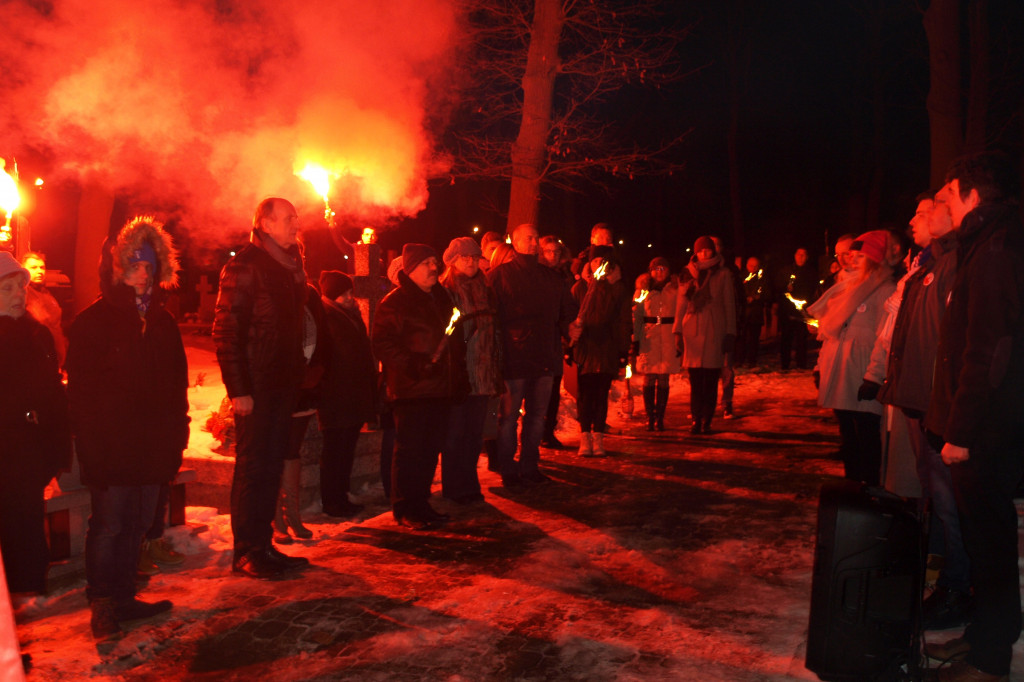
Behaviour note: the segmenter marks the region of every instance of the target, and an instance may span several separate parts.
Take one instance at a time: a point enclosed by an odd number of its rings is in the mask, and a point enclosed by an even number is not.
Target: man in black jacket
[[[69,330],[69,347],[66,362],[71,416],[83,481],[90,487],[91,507],[85,550],[87,593],[92,613],[91,626],[94,638],[105,639],[121,635],[120,622],[152,616],[172,608],[168,600],[150,604],[136,599],[135,573],[144,533],[153,522],[160,486],[172,480],[178,471],[189,436],[187,359],[175,319],[163,308],[161,287],[175,286],[177,264],[170,238],[152,218],[140,217],[129,221],[117,236],[104,244],[100,268],[101,297],[79,314]]]
[[[382,299],[375,313],[371,336],[374,355],[382,363],[388,399],[393,403],[396,426],[396,449],[393,456],[391,494],[393,514],[398,524],[418,530],[432,529],[449,518],[430,507],[431,485],[438,457],[445,443],[451,400],[469,392],[461,334],[452,324],[455,307],[446,289],[438,283],[438,261],[433,248],[423,244],[405,244],[402,255],[403,270],[398,274],[399,286]]]
[[[1017,516],[1012,497],[1024,473],[1024,421],[1019,413],[1024,402],[1024,238],[1017,199],[1019,184],[1010,159],[998,154],[984,153],[957,160],[947,175],[947,184],[935,199],[946,199],[958,238],[958,266],[942,322],[931,402],[925,420],[926,428],[942,438],[941,457],[950,466],[971,570],[975,601],[972,619],[962,638],[925,649],[932,657],[966,653],[966,659],[938,672],[938,680],[1005,680],[1010,668],[1012,648],[1021,631]]]
[[[213,330],[218,362],[235,417],[237,441],[231,496],[231,521],[234,540],[233,572],[258,579],[280,578],[286,571],[308,565],[306,558],[285,556],[272,545],[272,529],[292,419],[306,364],[302,351],[304,302],[307,294],[302,263],[297,246],[296,210],[287,200],[269,197],[256,208],[250,240],[225,266],[221,274]]]
[[[514,259],[499,266],[487,274],[498,301],[498,316],[504,354],[503,374],[507,391],[502,397],[499,415],[498,459],[504,487],[515,489],[547,480],[539,470],[539,449],[554,376],[562,364],[562,336],[573,341],[579,338],[581,326],[572,324],[579,310],[566,284],[556,272],[540,264],[537,257],[539,242],[536,227],[524,223],[513,230],[512,243],[516,253]],[[517,428],[520,408],[525,405],[519,462],[515,461]]]

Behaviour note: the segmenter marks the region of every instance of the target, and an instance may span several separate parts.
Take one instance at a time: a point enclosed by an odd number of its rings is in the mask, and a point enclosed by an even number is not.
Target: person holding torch
[[[435,251],[429,245],[410,243],[403,247],[402,257],[403,267],[398,276],[399,286],[382,299],[376,311],[371,334],[373,354],[382,363],[388,401],[392,402],[396,429],[396,446],[392,463],[391,496],[393,517],[398,524],[417,530],[431,530],[449,519],[429,505],[431,485],[439,454],[445,445],[452,403],[469,393],[461,328],[456,323],[460,314],[447,290],[438,283],[438,260]]]

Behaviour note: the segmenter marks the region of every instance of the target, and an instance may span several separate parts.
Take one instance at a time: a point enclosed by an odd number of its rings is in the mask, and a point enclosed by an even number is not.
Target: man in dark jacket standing
[[[579,338],[581,327],[574,323],[578,308],[566,284],[556,272],[540,264],[537,257],[539,242],[536,227],[524,223],[513,230],[512,243],[515,253],[514,259],[488,272],[488,280],[496,295],[504,353],[503,374],[507,391],[501,398],[497,455],[503,484],[506,488],[515,489],[545,481],[546,477],[539,471],[539,445],[543,434],[544,422],[554,376],[562,364],[562,336],[574,341]],[[520,407],[526,404],[519,461],[515,460]]]
[[[306,370],[303,352],[303,311],[306,294],[305,276],[297,246],[297,214],[291,203],[278,197],[262,200],[255,212],[250,240],[225,266],[221,274],[213,330],[217,358],[234,412],[237,438],[236,456],[231,495],[231,521],[234,540],[233,572],[262,580],[280,577],[288,570],[308,565],[306,558],[285,556],[272,545],[272,527],[298,391]]]
[[[799,311],[797,305],[803,306],[815,300],[818,283],[817,273],[813,266],[808,263],[808,251],[802,247],[795,250],[793,263],[782,272],[782,277],[777,283],[777,290],[781,292],[778,302],[778,322],[780,334],[780,361],[782,370],[789,370],[791,361],[791,352],[795,350],[796,364],[798,369],[807,369],[807,350],[809,335],[805,319]]]
[[[923,247],[917,257],[905,282],[888,352],[885,381],[877,396],[880,402],[896,407],[905,421],[924,498],[931,500],[931,533],[941,544],[944,564],[937,581],[937,587],[924,602],[923,620],[925,629],[942,629],[962,625],[966,612],[970,587],[969,562],[963,544],[949,467],[942,461],[939,453],[929,442],[924,429],[924,416],[928,409],[941,320],[956,271],[957,234],[953,228],[947,204],[941,197],[936,203],[930,196],[920,199],[917,212],[911,222],[917,243]],[[867,399],[871,394],[870,380],[865,378],[867,393],[861,397]]]
[[[465,366],[461,329],[453,325],[454,304],[445,288],[438,283],[438,263],[435,251],[428,245],[411,243],[404,246],[402,254],[403,270],[398,274],[399,286],[382,299],[376,310],[371,335],[373,354],[382,363],[388,399],[392,401],[396,426],[396,449],[393,456],[391,494],[393,514],[397,523],[418,530],[432,529],[449,518],[430,507],[429,498],[438,456],[445,444],[452,397],[465,395],[469,389]]]
[[[97,640],[120,635],[120,622],[152,616],[172,608],[168,600],[150,604],[136,599],[135,571],[144,533],[153,522],[160,486],[172,480],[178,471],[189,436],[187,359],[176,321],[162,306],[161,287],[175,286],[177,265],[170,239],[158,222],[146,216],[130,220],[116,237],[104,243],[100,268],[101,296],[78,316],[70,328],[66,363],[72,423],[83,480],[89,487],[92,504],[85,550],[87,593],[92,612],[91,629]]]
[[[1009,674],[1012,648],[1021,631],[1017,516],[1012,497],[1024,473],[1024,421],[1019,413],[1024,402],[1024,238],[1017,199],[1020,185],[1010,159],[998,154],[984,153],[957,160],[947,175],[947,184],[935,199],[947,200],[954,228],[958,229],[957,270],[942,322],[933,389],[925,427],[942,437],[941,457],[950,467],[960,515],[964,541],[970,558],[975,600],[972,619],[962,638],[926,649],[931,656],[966,653],[965,659],[939,671],[938,680],[1001,680]]]

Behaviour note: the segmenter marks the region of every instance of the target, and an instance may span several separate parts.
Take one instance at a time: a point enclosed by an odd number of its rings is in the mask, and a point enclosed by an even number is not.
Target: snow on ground
[[[810,372],[741,372],[736,391],[737,420],[716,422],[718,434],[693,438],[687,433],[687,383],[679,377],[673,385],[665,433],[652,433],[618,413],[619,381],[610,411],[614,434],[607,439],[613,456],[583,460],[570,451],[543,451],[544,470],[554,480],[525,494],[508,495],[480,460],[486,503],[460,508],[435,495],[435,505],[456,517],[442,532],[414,533],[394,525],[378,484],[356,497],[368,507],[360,518],[342,523],[307,509],[307,523],[316,537],[284,549],[310,558],[314,565],[298,579],[266,583],[233,577],[230,571],[230,518],[209,508],[188,507],[188,525],[170,529],[167,536],[187,555],[185,565],[158,574],[141,590],[143,599],[171,598],[177,606],[169,615],[130,627],[122,641],[97,646],[90,637],[83,583],[37,600],[22,611],[19,637],[35,666],[30,679],[154,679],[379,680],[784,680],[817,678],[804,667],[817,493],[820,483],[841,473],[841,465],[830,457],[839,440],[829,414],[815,407]],[[200,341],[189,348],[192,387],[193,425],[189,456],[219,457],[200,425],[224,395],[209,344]],[[563,418],[559,437],[574,446],[578,435],[574,423]],[[1024,673],[1022,645],[1018,642],[1014,668]]]

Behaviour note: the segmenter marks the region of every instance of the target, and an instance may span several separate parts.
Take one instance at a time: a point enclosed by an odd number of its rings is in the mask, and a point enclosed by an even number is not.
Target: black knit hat
[[[696,241],[694,247],[694,254],[702,250],[707,249],[711,250],[714,253],[718,253],[713,240],[707,236],[701,236]]]
[[[334,300],[353,288],[353,282],[350,276],[340,271],[333,270],[322,272],[319,279],[320,290],[323,296],[331,300]]]
[[[415,243],[408,243],[403,246],[402,256],[403,270],[407,275],[411,272],[423,261],[431,257],[436,258],[436,252],[430,245]]]

